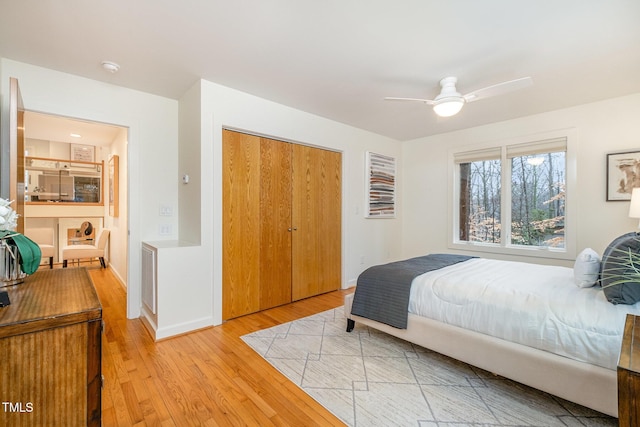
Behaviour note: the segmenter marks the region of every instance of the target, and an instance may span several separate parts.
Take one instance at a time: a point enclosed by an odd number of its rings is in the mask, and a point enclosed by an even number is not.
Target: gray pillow
[[[640,300],[640,234],[632,232],[624,235],[620,236],[610,243],[604,252],[602,259],[600,274],[600,282],[607,300],[614,304],[634,304]]]

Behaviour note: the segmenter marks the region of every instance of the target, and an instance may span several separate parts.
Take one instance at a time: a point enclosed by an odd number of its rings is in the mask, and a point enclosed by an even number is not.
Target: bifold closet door
[[[223,319],[229,319],[291,302],[291,144],[283,142],[225,130],[223,134]]]
[[[296,301],[307,297],[339,289],[341,284],[341,153],[301,145],[293,144],[292,149],[293,154],[292,197],[293,208],[292,213],[293,234],[292,247],[292,299]]]
[[[338,289],[341,283],[341,153],[224,130],[223,136],[223,319],[229,319]]]
[[[223,246],[223,319],[228,319],[259,311],[260,307],[260,161],[260,137],[224,130],[223,135]]]
[[[291,265],[292,261],[291,248],[292,237],[291,216],[291,144],[261,137],[260,216],[260,309],[262,310],[291,302]]]

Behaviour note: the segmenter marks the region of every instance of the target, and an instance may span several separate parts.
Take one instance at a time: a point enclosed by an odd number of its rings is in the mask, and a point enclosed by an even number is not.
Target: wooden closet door
[[[223,227],[223,272],[223,320],[258,311],[260,307],[260,157],[260,137],[224,130],[223,135]]]
[[[293,173],[292,200],[293,204],[292,223],[294,228],[292,245],[293,249],[292,272],[292,300],[297,300],[339,289],[341,282],[341,153],[299,145],[293,145]]]
[[[291,302],[291,240],[292,236],[291,225],[291,144],[262,137],[261,141],[260,214],[260,308],[262,310]]]

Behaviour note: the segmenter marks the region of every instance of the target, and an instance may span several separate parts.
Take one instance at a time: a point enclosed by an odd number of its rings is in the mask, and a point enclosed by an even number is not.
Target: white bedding
[[[640,314],[640,303],[633,305],[613,305],[607,301],[600,287],[580,288],[575,285],[572,268],[477,258],[424,274],[414,279],[411,289],[409,312],[418,315],[557,354],[606,368],[615,370],[618,360],[626,313]]]

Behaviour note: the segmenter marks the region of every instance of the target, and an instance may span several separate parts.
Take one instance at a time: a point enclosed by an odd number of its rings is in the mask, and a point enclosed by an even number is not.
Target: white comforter
[[[424,274],[413,280],[408,312],[415,314],[596,365],[616,370],[619,355],[626,313],[640,314],[640,303],[633,305],[614,305],[608,302],[599,286],[591,288],[579,288],[575,284],[571,268],[477,258]]]

